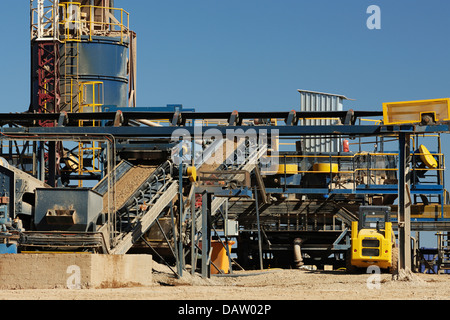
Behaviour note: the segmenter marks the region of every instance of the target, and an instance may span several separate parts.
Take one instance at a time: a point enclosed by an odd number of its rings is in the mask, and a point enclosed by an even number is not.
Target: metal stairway
[[[258,146],[256,152],[250,154],[245,158],[245,162],[241,164],[235,165],[234,164],[230,167],[223,163],[219,170],[223,168],[224,169],[230,170],[243,171],[252,172],[255,168],[259,160],[263,155],[267,153],[267,144],[262,146]],[[213,217],[220,208],[226,201],[226,198],[222,197],[217,197],[212,200],[211,206],[211,213]],[[228,176],[229,179],[233,179],[240,175],[237,174],[233,176]]]
[[[237,156],[238,151],[242,145],[238,146],[226,161],[216,169],[227,171],[225,170],[245,171],[252,172],[255,168],[259,160],[263,155],[267,153],[267,144],[255,146],[252,153],[246,152],[245,156],[245,160],[241,163],[236,163],[233,158]],[[216,197],[212,200],[211,207],[211,216],[215,216],[227,199],[224,197]],[[201,230],[202,221],[201,220],[201,209],[196,212],[196,230]],[[242,174],[236,174],[235,176],[227,175],[226,179],[232,180]],[[244,146],[244,152],[249,150],[248,146]],[[207,155],[211,157],[211,154]]]
[[[157,219],[166,212],[164,210],[178,194],[178,181],[172,179],[172,166],[170,162],[166,162],[155,170],[145,181],[115,212],[109,219],[108,223],[104,224],[98,231],[104,233],[109,233],[110,237],[110,254],[125,254],[133,245],[137,241],[146,233]]]
[[[446,233],[440,232],[442,233],[438,233],[438,274],[442,271],[449,270],[450,268],[450,233],[448,232],[444,232]]]

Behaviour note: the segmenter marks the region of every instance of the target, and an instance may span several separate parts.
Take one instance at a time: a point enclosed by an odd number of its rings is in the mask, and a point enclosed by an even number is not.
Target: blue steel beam
[[[392,185],[368,185],[370,186],[363,185],[359,186],[355,189],[337,189],[331,190],[327,188],[266,188],[266,193],[283,194],[313,194],[322,195],[345,194],[356,194],[367,195],[374,194],[372,195],[381,194],[398,194],[398,184]],[[417,185],[411,187],[411,194],[438,194],[442,195],[444,190],[442,185]]]
[[[138,119],[153,120],[157,120],[172,119],[177,112],[184,120],[205,120],[218,119],[229,120],[233,115],[238,116],[239,120],[246,119],[250,120],[259,119],[273,119],[273,118],[290,120],[293,111],[257,112],[197,112],[193,109],[187,109],[182,107],[182,105],[168,105],[170,106],[159,108],[119,108],[112,106],[103,106],[106,112],[84,113],[62,113],[68,118],[69,122],[76,126],[76,121],[81,120],[95,120],[99,121],[104,120],[114,120],[116,112],[120,111],[126,120],[134,120]],[[0,114],[0,123],[15,122],[33,124],[32,122],[37,120],[46,121],[57,121],[61,114],[53,113],[40,114],[36,113],[10,113],[8,114]],[[326,118],[335,117],[345,120],[347,113],[346,111],[340,111],[326,112],[318,111],[316,112],[295,112],[296,119],[311,118]],[[354,111],[355,117],[378,117],[383,115],[383,112],[373,111]]]
[[[178,138],[183,135],[197,139],[199,135],[203,135],[214,130],[214,134],[220,134],[225,137],[227,134],[237,137],[246,137],[251,133],[255,133],[259,135],[275,135],[279,137],[295,137],[311,135],[344,136],[364,136],[387,135],[402,133],[446,133],[450,132],[450,125],[420,126],[382,126],[366,125],[362,126],[356,125],[333,125],[329,126],[239,126],[195,127],[191,126],[183,127],[57,127],[53,128],[37,127],[2,128],[1,133],[4,137],[13,136],[22,139],[26,136],[32,140],[44,136],[62,136],[66,135],[77,136],[111,136],[129,138],[133,137],[150,138],[169,138],[173,137]]]

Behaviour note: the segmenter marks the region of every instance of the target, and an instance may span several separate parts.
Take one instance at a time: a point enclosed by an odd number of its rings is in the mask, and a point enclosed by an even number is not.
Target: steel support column
[[[37,105],[32,105],[32,111],[37,111],[37,113],[59,113],[60,96],[59,87],[59,43],[54,41],[48,41],[46,42],[37,42],[38,59],[37,74],[38,85],[37,90],[38,91],[32,94],[37,94]],[[53,127],[55,122],[42,120],[44,121],[39,121],[40,126],[45,127]],[[36,101],[33,98],[32,101]]]
[[[57,179],[56,174],[57,176],[57,171],[56,150],[56,144],[58,144],[54,141],[49,141],[51,142],[48,142],[48,178],[47,183],[52,187],[56,187],[57,185],[56,181]]]
[[[263,258],[262,241],[261,230],[260,217],[259,208],[258,195],[257,188],[255,185],[254,189],[255,205],[257,221],[258,242],[259,256],[260,270],[262,270],[264,269],[263,262]]]
[[[203,192],[202,199],[202,231],[201,229],[202,237],[202,243],[201,247],[202,251],[202,266],[201,270],[203,278],[211,278],[211,260],[210,256],[211,250],[211,212],[212,194],[207,192]]]
[[[402,270],[406,272],[411,272],[411,207],[410,182],[410,172],[409,168],[410,162],[410,134],[400,133],[399,136],[399,162],[398,166],[399,170],[399,178],[398,219],[398,240],[399,248],[398,271]]]
[[[183,212],[184,208],[183,207],[183,155],[182,140],[180,140],[180,145],[179,158],[180,160],[178,176],[179,188],[178,192],[179,194],[179,202],[178,215],[179,219],[178,222],[179,226],[178,241],[178,248],[177,269],[178,274],[181,278],[183,276],[184,262],[183,236],[183,223],[184,225]]]
[[[196,214],[196,187],[194,184],[194,189],[192,194],[191,203],[191,256],[191,275],[195,275],[196,266],[197,262],[197,257],[196,236],[196,231],[197,233],[196,226],[197,217]]]

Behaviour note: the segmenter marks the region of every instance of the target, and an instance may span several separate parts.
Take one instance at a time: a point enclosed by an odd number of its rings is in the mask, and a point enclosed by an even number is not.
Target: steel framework
[[[450,130],[448,122],[434,125],[402,125],[394,126],[372,125],[354,125],[354,119],[347,124],[326,126],[302,126],[294,125],[292,112],[279,112],[275,114],[263,113],[210,113],[172,112],[166,113],[130,111],[114,112],[75,114],[62,113],[46,114],[0,114],[0,122],[4,127],[0,130],[1,140],[8,141],[20,140],[27,141],[81,141],[87,139],[115,142],[132,140],[141,143],[150,143],[161,146],[174,141],[174,135],[177,139],[189,137],[188,141],[193,143],[198,136],[202,137],[211,129],[225,138],[232,131],[239,137],[245,137],[248,129],[254,130],[258,136],[275,134],[279,138],[301,138],[309,135],[361,137],[382,136],[395,136],[398,143],[399,155],[398,168],[400,183],[382,189],[372,188],[339,191],[335,190],[315,190],[316,193],[334,194],[357,193],[397,193],[400,199],[398,209],[398,224],[400,239],[400,267],[406,270],[411,268],[411,261],[408,255],[411,214],[411,184],[408,177],[412,158],[407,156],[410,149],[408,145],[410,136],[427,133],[448,133]],[[221,209],[224,201],[220,200],[220,204],[215,204],[221,197],[242,196],[243,188],[237,188],[230,194],[230,190],[205,188],[190,192],[191,205],[182,205],[185,200],[180,196],[189,188],[185,181],[185,174],[180,166],[179,173],[171,178],[179,182],[167,188],[174,191],[159,207],[155,207],[154,212],[142,231],[147,230],[155,223],[160,213],[168,204],[170,199],[179,197],[178,225],[176,235],[176,247],[177,274],[181,275],[184,269],[184,243],[186,239],[180,236],[186,229],[186,221],[191,221],[191,232],[200,236],[192,243],[192,253],[202,251],[202,273],[205,277],[210,275],[211,261],[209,257],[212,222],[217,211]],[[274,116],[286,119],[286,125],[247,125],[245,119],[263,118]],[[138,126],[129,126],[139,120],[155,121],[168,118],[171,125],[158,127]],[[193,126],[194,120],[205,120],[208,119],[223,119],[228,125],[197,127]],[[77,127],[78,121],[103,121],[104,127]],[[293,189],[273,190],[269,188],[264,192],[283,193],[308,193],[304,190]],[[192,205],[195,201],[195,194],[203,194],[203,206],[199,212]],[[55,127],[36,127],[36,120],[57,122]],[[350,112],[339,112],[335,116],[347,117]],[[311,113],[295,114],[298,118],[311,116]],[[313,113],[315,117],[322,116],[330,117],[330,114]],[[433,223],[443,222],[448,224],[443,216]],[[254,190],[248,190],[247,196],[255,196]],[[117,247],[116,251],[122,253],[128,250]],[[198,242],[201,238],[203,250],[199,248]],[[258,227],[259,235],[258,240],[262,238],[260,226]],[[128,243],[133,243],[136,239],[131,237]],[[415,190],[420,194],[425,190]],[[198,219],[200,224],[192,223]],[[446,229],[448,225],[438,227]],[[359,115],[356,111],[353,115]],[[129,244],[123,246],[128,248]]]

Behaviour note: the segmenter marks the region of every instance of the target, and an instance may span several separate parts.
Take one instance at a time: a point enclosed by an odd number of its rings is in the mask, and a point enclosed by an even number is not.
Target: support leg
[[[411,228],[410,224],[411,220],[411,206],[410,183],[410,174],[409,170],[410,156],[410,134],[400,133],[399,136],[399,179],[398,222],[398,245],[399,243],[398,275],[411,273]]]

